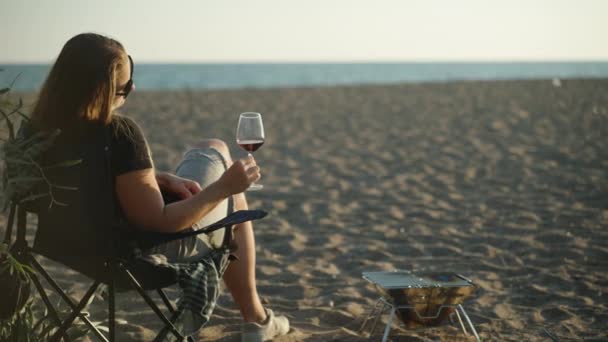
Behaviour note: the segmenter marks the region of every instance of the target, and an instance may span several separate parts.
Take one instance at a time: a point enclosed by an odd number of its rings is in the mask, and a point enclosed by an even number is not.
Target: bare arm
[[[175,232],[189,227],[206,215],[222,201],[231,195],[244,191],[249,185],[260,177],[259,170],[253,158],[241,161],[236,161],[218,180],[194,195],[183,200],[166,205],[163,200],[155,174],[154,169],[150,168],[126,173],[118,176],[116,180],[116,190],[121,207],[129,222],[143,229],[164,232]]]
[[[168,193],[181,199],[185,199],[190,197],[196,194],[202,190],[201,186],[198,182],[172,174],[168,172],[160,172],[156,171],[155,177],[160,188],[162,193]]]

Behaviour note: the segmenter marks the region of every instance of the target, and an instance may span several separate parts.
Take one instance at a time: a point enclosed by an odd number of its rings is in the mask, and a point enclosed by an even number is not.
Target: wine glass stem
[[[263,187],[264,186],[260,184],[255,182],[252,182],[247,190],[248,191],[254,191],[261,190]],[[248,157],[252,157],[252,153],[250,152],[247,153]]]

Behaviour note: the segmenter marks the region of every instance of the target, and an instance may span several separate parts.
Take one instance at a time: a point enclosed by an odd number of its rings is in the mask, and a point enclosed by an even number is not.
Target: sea
[[[515,80],[585,78],[608,78],[608,61],[596,61],[594,62],[499,62],[417,63],[305,63],[205,64],[136,64],[134,80],[138,90],[219,89],[296,87],[304,87],[431,82],[445,82],[475,80]],[[12,85],[12,90],[23,91],[34,91],[40,88],[50,68],[50,65],[22,64],[0,64],[0,89]]]

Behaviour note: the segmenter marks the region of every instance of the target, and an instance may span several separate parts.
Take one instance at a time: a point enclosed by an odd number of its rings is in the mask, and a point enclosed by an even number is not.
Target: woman
[[[247,209],[247,204],[243,191],[252,183],[260,178],[260,170],[253,158],[233,161],[226,144],[219,140],[204,140],[193,149],[187,152],[175,174],[155,172],[146,141],[139,127],[130,119],[114,114],[115,110],[122,106],[130,93],[135,87],[132,80],[133,63],[122,45],[115,40],[96,34],[87,33],[75,36],[66,43],[56,61],[41,91],[31,118],[35,125],[46,130],[60,129],[65,132],[77,132],[83,122],[99,122],[113,127],[113,150],[111,163],[115,186],[115,193],[125,218],[132,225],[153,231],[174,232],[198,225],[204,226],[225,216],[231,210],[229,202],[233,202],[235,210]],[[239,259],[230,263],[223,278],[244,319],[242,341],[268,340],[288,332],[290,326],[285,316],[276,316],[262,305],[256,289],[255,266],[255,246],[252,223],[246,222],[235,226],[236,255]],[[161,251],[171,260],[178,260],[206,253],[214,246],[216,238],[205,239],[206,235],[201,234],[195,245],[168,245]],[[163,192],[178,196],[179,200],[167,204],[163,198]]]

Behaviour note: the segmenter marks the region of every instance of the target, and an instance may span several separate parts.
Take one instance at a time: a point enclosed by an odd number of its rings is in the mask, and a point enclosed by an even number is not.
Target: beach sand
[[[185,150],[203,138],[219,138],[228,142],[237,158],[245,155],[234,142],[238,113],[248,111],[262,112],[268,140],[255,156],[262,170],[264,190],[247,194],[251,208],[268,210],[269,216],[256,224],[258,289],[265,303],[276,312],[289,316],[292,332],[276,341],[363,341],[366,337],[356,332],[379,295],[360,275],[364,271],[403,269],[407,270],[459,272],[472,280],[479,288],[464,304],[483,341],[608,340],[608,102],[608,80],[562,80],[560,88],[547,81],[468,82],[316,88],[161,92],[135,92],[121,111],[135,119],[145,131],[158,169],[172,171]],[[160,328],[153,314],[133,292],[119,295],[117,317],[125,321],[119,327],[121,340],[150,341],[152,330]],[[209,325],[200,332],[201,340],[238,341],[241,319],[226,289]],[[455,326],[448,325],[413,332],[394,324],[391,341],[467,341]],[[84,291],[84,284],[74,284],[81,276],[51,264],[52,272],[76,295]],[[104,312],[103,301],[90,307],[92,314]],[[380,340],[382,330],[378,327],[372,340]]]

